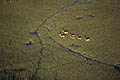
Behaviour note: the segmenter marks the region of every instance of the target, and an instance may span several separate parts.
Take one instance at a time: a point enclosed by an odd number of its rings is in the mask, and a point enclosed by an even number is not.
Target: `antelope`
[[[69,34],[68,30],[65,30],[64,27],[62,32],[66,35]]]
[[[65,34],[60,32],[59,35],[59,36],[63,38],[63,37],[67,36]]]
[[[87,37],[85,39],[86,42],[90,41],[90,39],[91,38]]]
[[[73,39],[75,39],[75,34],[73,32],[71,35],[70,33],[70,37]]]
[[[77,38],[79,40],[83,39],[82,38],[82,37],[78,35]]]

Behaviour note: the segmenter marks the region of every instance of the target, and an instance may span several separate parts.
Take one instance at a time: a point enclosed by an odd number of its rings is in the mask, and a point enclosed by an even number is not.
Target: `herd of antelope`
[[[63,38],[67,36],[68,35],[71,39],[75,39],[82,40],[82,36],[77,34],[77,36],[75,33],[71,33],[67,30],[66,29],[62,29],[62,30],[59,34],[60,37]],[[90,37],[84,36],[84,38],[83,38],[86,42],[90,41]]]

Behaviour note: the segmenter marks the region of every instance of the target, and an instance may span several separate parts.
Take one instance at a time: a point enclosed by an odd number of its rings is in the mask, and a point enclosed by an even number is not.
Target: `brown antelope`
[[[86,42],[90,41],[90,37],[86,37],[85,40]]]
[[[63,38],[63,37],[67,36],[65,34],[60,32],[59,35],[59,36]]]
[[[70,33],[70,38],[75,39],[75,34],[73,32],[71,35]]]
[[[65,35],[69,34],[68,30],[65,30],[64,27],[62,31]]]
[[[83,39],[82,38],[82,37],[78,35],[77,38],[79,40]]]

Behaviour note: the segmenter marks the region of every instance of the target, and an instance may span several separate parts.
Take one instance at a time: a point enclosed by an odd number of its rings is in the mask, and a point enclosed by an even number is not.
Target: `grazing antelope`
[[[87,37],[85,39],[86,42],[90,41],[90,39],[91,38]]]
[[[66,30],[63,28],[62,32],[65,34],[69,34],[68,30]]]
[[[65,34],[60,32],[59,35],[61,37],[65,37],[66,35]]]
[[[64,30],[64,34],[69,34],[68,30]]]
[[[82,38],[82,37],[78,35],[77,38],[79,40],[83,39]]]
[[[71,35],[70,33],[70,38],[75,39],[75,34],[73,32]]]

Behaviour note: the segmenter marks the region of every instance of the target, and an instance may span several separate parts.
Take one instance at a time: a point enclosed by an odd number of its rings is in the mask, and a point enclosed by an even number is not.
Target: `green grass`
[[[119,75],[120,73],[111,66],[103,64],[99,64],[88,60],[78,55],[73,54],[61,48],[59,44],[61,44],[66,47],[76,52],[80,52],[83,55],[90,58],[98,60],[98,61],[113,65],[120,64],[120,56],[119,51],[120,39],[119,35],[120,33],[119,20],[120,22],[119,7],[119,1],[109,0],[99,0],[101,1],[92,0],[93,4],[88,5],[86,4],[80,5],[78,2],[75,6],[68,7],[62,12],[60,11],[63,6],[67,4],[72,2],[72,0],[17,0],[13,0],[9,1],[1,0],[0,3],[0,80],[74,80],[119,80],[120,76]],[[57,34],[62,30],[62,28],[68,29],[68,30],[73,33],[82,35],[82,40],[80,41],[76,39],[72,40],[69,36],[62,38]],[[44,46],[40,45],[39,41],[36,36],[28,34],[35,31],[39,27],[38,34],[42,41],[43,45]],[[34,45],[26,47],[24,44],[31,39]],[[89,42],[87,42],[83,39],[85,35],[89,36],[92,40]],[[80,48],[70,47],[71,44],[74,44],[82,46]],[[25,69],[25,72],[14,71],[12,70],[17,70],[21,69]],[[92,14],[96,14],[93,19],[88,16]],[[79,20],[75,19],[79,16],[83,16],[83,18]],[[48,20],[41,26],[39,25],[46,19]],[[55,42],[48,37],[50,36],[57,42]],[[46,29],[46,28],[50,29],[49,34]],[[47,18],[54,14],[56,14],[49,18]],[[43,51],[41,55],[42,48]],[[3,71],[6,70],[7,72]]]

